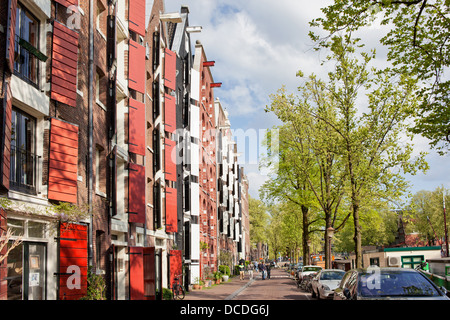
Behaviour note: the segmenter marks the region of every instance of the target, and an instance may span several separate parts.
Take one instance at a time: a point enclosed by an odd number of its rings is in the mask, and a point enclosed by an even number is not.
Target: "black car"
[[[342,279],[339,285],[335,290],[333,300],[419,300],[423,299],[428,300],[450,300],[446,295],[445,290],[436,286],[433,282],[420,272],[414,269],[396,268],[385,268],[374,267],[365,269],[354,269],[347,272]]]

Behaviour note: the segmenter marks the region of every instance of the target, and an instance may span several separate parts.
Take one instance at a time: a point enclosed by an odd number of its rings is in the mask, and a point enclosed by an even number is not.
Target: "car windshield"
[[[302,271],[312,271],[317,272],[315,271],[319,271],[322,269],[319,267],[304,267]]]
[[[342,279],[345,272],[329,271],[327,272],[322,272],[320,276],[320,280],[340,280]]]
[[[360,274],[360,280],[358,284],[358,290],[363,297],[403,296],[440,296],[439,292],[436,289],[424,276],[416,272],[394,271],[386,271],[382,270],[381,272],[373,271]]]

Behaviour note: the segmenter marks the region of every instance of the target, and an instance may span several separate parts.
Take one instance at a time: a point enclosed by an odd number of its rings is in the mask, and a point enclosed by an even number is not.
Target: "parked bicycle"
[[[172,288],[173,296],[173,300],[183,300],[185,297],[185,288],[181,285],[180,280],[181,275],[174,277],[174,282]]]
[[[311,292],[311,283],[313,276],[314,275],[307,275],[303,277],[302,280],[297,282],[298,287],[304,291],[309,292]]]

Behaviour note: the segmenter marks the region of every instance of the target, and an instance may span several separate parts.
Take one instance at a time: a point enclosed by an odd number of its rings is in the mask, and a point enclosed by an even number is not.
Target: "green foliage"
[[[88,269],[87,286],[87,295],[79,299],[82,300],[105,300],[106,286],[105,281],[103,277],[92,272],[92,268],[91,265]]]
[[[53,216],[58,218],[61,222],[79,222],[88,218],[90,214],[89,209],[89,204],[84,204],[79,206],[65,202],[61,202],[53,205],[47,209],[47,213]]]
[[[447,189],[439,187],[432,191],[423,190],[414,194],[410,200],[408,208],[403,213],[403,221],[404,221],[407,233],[418,232],[421,236],[422,240],[427,241],[431,244],[434,244],[437,239],[442,239],[444,236],[444,226],[443,203],[445,197],[446,208],[450,207],[450,195]],[[447,211],[447,221],[449,220]]]
[[[213,273],[213,276],[215,280],[220,280],[222,278],[222,274],[223,275],[221,271],[217,271]]]
[[[262,242],[266,242],[267,238],[266,231],[269,224],[269,217],[267,213],[267,208],[261,200],[255,199],[249,196],[249,210],[250,232],[250,239],[255,243]]]
[[[325,47],[330,51],[326,61],[332,63],[333,70],[328,73],[328,79],[321,80],[314,74],[309,76],[299,88],[299,97],[287,94],[283,89],[273,96],[272,105],[265,110],[275,113],[284,124],[280,127],[279,168],[277,177],[271,179],[263,186],[262,191],[265,197],[289,202],[302,209],[303,221],[299,222],[299,217],[289,213],[283,217],[286,229],[303,223],[303,250],[306,238],[312,231],[313,222],[323,218],[322,231],[332,226],[339,233],[347,221],[352,221],[357,264],[361,262],[361,245],[367,243],[384,243],[380,214],[378,208],[381,199],[392,201],[400,198],[408,189],[403,173],[415,174],[419,170],[425,171],[428,167],[424,159],[424,152],[413,158],[413,145],[408,141],[413,136],[406,130],[418,104],[416,93],[417,85],[416,80],[406,75],[392,79],[390,72],[369,67],[375,56],[375,52],[362,52],[358,39],[354,39],[349,35],[331,37]],[[304,215],[318,210],[314,217]],[[287,232],[295,237],[293,231]],[[361,238],[364,231],[365,239]]]
[[[162,299],[165,300],[173,300],[173,294],[171,290],[167,288],[163,288],[162,291]]]
[[[219,271],[224,275],[230,276],[231,274],[230,267],[227,265],[219,265]]]
[[[315,19],[309,24],[314,27],[321,27],[327,34],[322,36],[320,31],[310,33],[310,37],[317,43],[317,49],[329,46],[328,39],[341,32],[362,34],[370,28],[375,18],[379,18],[380,25],[377,32],[380,36],[380,43],[388,48],[387,58],[392,64],[390,71],[392,75],[410,75],[421,83],[415,90],[419,102],[415,126],[409,129],[414,133],[419,133],[431,140],[431,145],[441,154],[448,152],[450,144],[450,97],[448,93],[450,89],[450,80],[443,76],[450,66],[450,44],[448,40],[450,36],[450,8],[448,0],[442,0],[428,1],[424,0],[414,1],[384,1],[376,2],[369,0],[352,1],[348,0],[340,0],[322,9],[323,17]]]

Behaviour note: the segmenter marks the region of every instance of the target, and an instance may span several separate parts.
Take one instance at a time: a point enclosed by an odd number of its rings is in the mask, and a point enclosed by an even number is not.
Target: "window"
[[[156,182],[153,187],[153,198],[154,202],[153,206],[154,224],[154,230],[158,229],[162,227],[161,214],[161,187],[159,182]]]
[[[421,256],[403,256],[401,257],[402,263],[402,268],[413,268],[413,269],[421,264],[424,260],[424,256],[423,255]]]
[[[379,258],[370,258],[370,266],[380,266]]]
[[[37,243],[36,239],[41,241],[47,237],[46,231],[48,227],[46,223],[23,219],[8,218],[7,225],[14,232],[13,237],[22,236],[24,241],[10,252],[7,263],[7,275],[5,278],[7,281],[7,300],[42,300],[46,299],[46,270],[47,248],[45,243]],[[27,241],[33,237],[33,242]]]
[[[15,52],[14,71],[16,75],[33,85],[38,86],[39,70],[39,61],[38,57],[43,60],[42,53],[38,51],[39,37],[39,22],[22,4],[18,4],[17,9],[15,44]]]
[[[97,30],[102,36],[102,37],[106,39],[107,29],[106,31],[107,25],[107,12],[103,5],[101,1],[97,1],[97,11],[96,24]]]
[[[98,195],[106,197],[106,179],[107,173],[106,162],[106,158],[104,149],[98,146],[96,148],[96,160],[95,158],[96,170],[95,180],[96,186],[96,192]]]
[[[102,261],[102,244],[104,243],[105,239],[105,234],[103,231],[99,230],[97,230],[96,233],[96,263],[97,269],[102,269],[103,264]]]
[[[10,178],[11,188],[14,190],[31,194],[36,194],[36,189],[38,158],[35,153],[36,119],[27,114],[21,110],[13,107],[12,114],[11,147],[11,157]]]
[[[153,159],[153,173],[155,174],[159,171],[161,167],[160,158],[160,150],[161,152],[160,143],[160,130],[158,129],[154,129],[153,140],[154,138],[153,145],[154,152]]]
[[[96,75],[96,102],[100,107],[106,111],[107,109],[105,105],[106,103],[106,89],[105,89],[107,86],[105,82],[106,78],[101,72],[100,70],[97,70]]]

